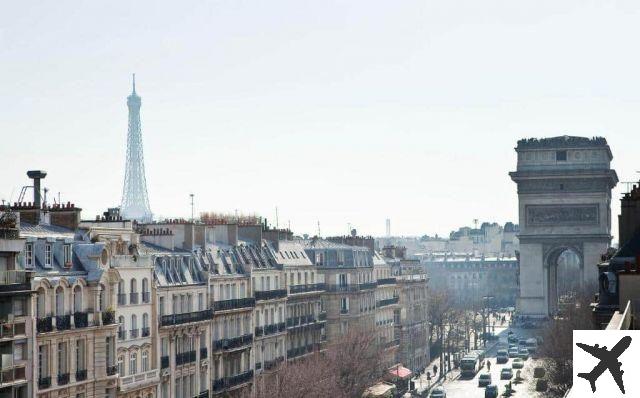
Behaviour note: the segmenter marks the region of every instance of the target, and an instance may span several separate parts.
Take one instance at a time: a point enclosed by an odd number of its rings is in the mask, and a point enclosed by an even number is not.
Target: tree
[[[555,397],[562,397],[572,385],[573,330],[593,329],[590,305],[593,297],[593,292],[598,289],[591,284],[586,286],[577,293],[573,301],[564,309],[560,315],[549,320],[542,332],[543,342],[538,348],[548,379],[549,389],[546,396]]]
[[[304,398],[319,397],[332,397],[341,398],[360,397],[366,389],[382,378],[387,370],[384,360],[383,347],[378,345],[375,333],[364,333],[352,332],[344,336],[338,341],[329,345],[325,351],[319,352],[283,365],[276,374],[263,376],[256,389],[258,397]]]

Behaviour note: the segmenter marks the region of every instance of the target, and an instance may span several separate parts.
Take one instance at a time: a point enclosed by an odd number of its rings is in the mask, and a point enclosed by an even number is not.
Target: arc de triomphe
[[[616,172],[610,168],[612,153],[605,139],[600,137],[592,138],[562,136],[550,138],[520,140],[517,144],[517,171],[510,173],[512,180],[517,183],[519,203],[520,245],[520,292],[517,307],[520,314],[537,317],[544,317],[555,314],[558,308],[557,285],[557,258],[567,250],[574,252],[580,260],[579,283],[590,282],[596,283],[598,275],[597,267],[601,254],[605,253],[611,242],[611,191],[618,181]]]

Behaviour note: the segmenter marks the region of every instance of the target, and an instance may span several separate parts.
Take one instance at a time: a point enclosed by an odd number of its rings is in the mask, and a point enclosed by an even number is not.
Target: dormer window
[[[30,268],[33,267],[33,243],[27,243],[25,246],[25,266]]]
[[[44,266],[47,267],[51,267],[52,265],[52,245],[48,243],[46,244],[45,245],[45,253]]]

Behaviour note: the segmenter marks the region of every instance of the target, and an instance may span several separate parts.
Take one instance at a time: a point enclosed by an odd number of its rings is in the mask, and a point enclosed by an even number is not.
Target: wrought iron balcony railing
[[[161,317],[160,326],[170,326],[188,323],[204,321],[212,318],[214,312],[210,309],[206,309],[208,310],[178,314],[165,315]]]
[[[251,297],[247,297],[249,298],[234,299],[219,301],[214,301],[214,311],[222,311],[238,309],[249,308],[255,307],[255,298]]]
[[[144,337],[148,337],[150,334],[150,328],[148,327],[145,327],[141,328],[141,336]]]
[[[200,348],[200,359],[206,359],[208,356],[208,351],[206,347],[202,347],[204,348]]]
[[[133,340],[133,338],[137,338],[139,333],[139,330],[137,329],[133,329],[131,330],[130,331],[130,336]]]
[[[84,328],[88,326],[88,314],[85,312],[75,312],[73,316],[74,318],[74,324],[75,328]]]
[[[142,295],[142,302],[145,303],[149,303],[150,301],[150,292],[144,292],[143,290]]]
[[[385,299],[377,301],[376,306],[378,307],[382,307],[390,305],[397,304],[399,301],[399,297],[391,297],[393,298]]]
[[[38,385],[39,389],[46,389],[50,387],[51,385],[51,377],[40,377],[38,380]]]
[[[132,292],[131,294],[130,292],[130,304],[138,304],[139,295],[140,294],[136,292]]]
[[[107,325],[114,324],[115,322],[115,311],[104,311],[106,312],[102,312],[102,319],[103,325]]]
[[[228,350],[238,348],[246,345],[250,345],[253,341],[253,334],[248,334],[232,338],[217,340],[213,342],[213,346],[214,350],[221,350],[219,349]]]
[[[392,278],[386,278],[378,279],[377,281],[377,285],[383,285],[396,284],[396,282],[397,282],[395,277],[390,277]]]
[[[316,284],[293,285],[289,286],[289,294],[295,294],[313,292],[325,291],[327,286],[323,283],[318,283]]]
[[[161,359],[161,369],[169,368],[169,356],[162,356]]]
[[[107,375],[110,376],[116,375],[118,373],[118,369],[117,365],[112,365],[114,366],[107,366]]]
[[[83,381],[87,379],[87,371],[86,369],[84,370],[77,370],[76,373],[76,381]]]
[[[70,375],[69,373],[64,373],[62,374],[58,374],[57,379],[57,384],[60,385],[65,385],[69,383]]]
[[[124,293],[120,293],[118,294],[117,295],[117,304],[120,305],[126,305],[126,294]]]
[[[190,351],[188,352],[180,353],[176,355],[176,365],[182,365],[186,363],[190,363],[195,361],[196,359],[196,351]]]
[[[71,328],[70,315],[63,315],[61,316],[56,316],[56,329],[59,330],[68,330]]]
[[[254,293],[255,299],[259,301],[264,300],[270,300],[275,299],[284,298],[287,296],[287,292],[284,288],[279,290],[259,291],[254,291]]]
[[[53,326],[52,317],[46,317],[44,318],[38,318],[36,324],[38,333],[43,333],[50,332],[53,330]]]

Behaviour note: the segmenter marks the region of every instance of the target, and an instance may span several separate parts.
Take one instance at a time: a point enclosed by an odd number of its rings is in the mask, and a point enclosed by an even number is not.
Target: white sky
[[[640,117],[640,1],[498,1],[494,0],[444,1],[234,1],[6,2],[0,14],[0,159],[0,198],[16,200],[29,168],[48,170],[45,186],[83,208],[86,219],[121,201],[127,120],[126,97],[130,91],[130,74],[135,72],[142,101],[142,122],[148,186],[152,211],[161,216],[189,216],[189,192],[196,194],[196,209],[260,214],[272,220],[278,205],[281,227],[290,220],[293,231],[315,233],[319,219],[323,235],[345,233],[349,222],[364,234],[384,235],[386,217],[391,218],[393,234],[444,234],[473,220],[517,221],[516,187],[506,174],[515,168],[514,146],[520,137],[561,135],[606,136],[614,154],[614,165],[622,181],[637,179]],[[614,192],[614,221],[619,211],[619,191]]]

